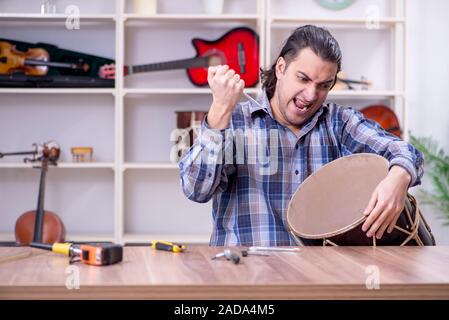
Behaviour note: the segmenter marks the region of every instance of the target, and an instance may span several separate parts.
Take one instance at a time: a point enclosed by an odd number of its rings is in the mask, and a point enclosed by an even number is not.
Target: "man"
[[[312,173],[328,162],[349,154],[366,152],[379,154],[389,160],[390,168],[387,176],[375,189],[364,213],[369,216],[362,227],[369,237],[375,236],[380,239],[385,232],[391,232],[404,206],[408,188],[420,183],[423,172],[423,159],[421,154],[412,146],[388,133],[374,122],[363,117],[361,113],[351,108],[345,108],[332,103],[323,105],[341,67],[341,53],[338,43],[326,29],[308,25],[296,29],[287,40],[276,61],[269,70],[262,72],[263,93],[257,102],[252,100],[238,104],[245,84],[236,73],[225,65],[209,68],[208,81],[212,90],[213,100],[207,118],[203,121],[199,136],[187,154],[180,161],[182,189],[189,199],[199,202],[206,202],[213,198],[213,230],[210,245],[269,245],[273,246],[296,245],[295,241],[288,232],[286,214],[289,201],[299,185]]]

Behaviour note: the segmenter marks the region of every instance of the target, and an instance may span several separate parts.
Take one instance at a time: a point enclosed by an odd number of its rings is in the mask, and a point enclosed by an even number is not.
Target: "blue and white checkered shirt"
[[[286,213],[290,199],[300,184],[311,174],[327,163],[340,157],[356,153],[376,153],[389,160],[390,166],[399,165],[408,171],[412,178],[410,186],[418,185],[423,174],[423,155],[411,145],[386,132],[375,122],[367,119],[357,110],[330,103],[322,106],[308,122],[304,124],[298,136],[275,120],[265,91],[257,101],[253,100],[238,104],[235,109],[228,129],[218,130],[208,127],[207,121],[203,121],[195,142],[179,163],[182,188],[188,198],[197,202],[206,202],[213,198],[213,230],[209,245],[220,246],[242,245],[273,246],[297,245],[295,241],[288,232]]]

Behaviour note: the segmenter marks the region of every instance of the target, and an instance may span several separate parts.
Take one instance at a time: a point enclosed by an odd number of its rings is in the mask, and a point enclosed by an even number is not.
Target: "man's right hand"
[[[208,82],[213,94],[213,103],[208,113],[207,120],[209,126],[214,129],[224,129],[228,127],[231,119],[232,113],[243,92],[244,86],[244,82],[236,72],[225,65],[220,65],[218,66],[211,66],[208,70]]]

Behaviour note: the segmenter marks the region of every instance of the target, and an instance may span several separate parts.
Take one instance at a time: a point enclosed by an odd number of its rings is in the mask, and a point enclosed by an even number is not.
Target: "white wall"
[[[449,10],[449,0],[432,0],[428,1],[416,0],[408,0],[408,14],[407,87],[408,104],[409,112],[408,117],[409,129],[414,136],[432,136],[449,154],[449,106],[447,102],[449,67],[448,53],[449,49],[449,20],[446,15]],[[443,220],[438,219],[439,213],[428,205],[420,207],[425,214],[439,244],[449,245],[449,227],[442,227]],[[423,186],[415,189],[423,188],[431,189],[430,181],[424,177]]]

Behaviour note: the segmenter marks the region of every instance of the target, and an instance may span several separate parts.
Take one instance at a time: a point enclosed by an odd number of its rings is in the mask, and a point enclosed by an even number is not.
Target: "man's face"
[[[285,61],[282,57],[277,60],[276,68],[277,84],[271,103],[275,117],[279,122],[285,125],[294,131],[298,131],[307,120],[310,119],[321,106],[326,99],[327,95],[333,84],[337,71],[337,64],[332,62],[325,61],[318,56],[309,48],[304,48],[299,53],[287,66]]]

